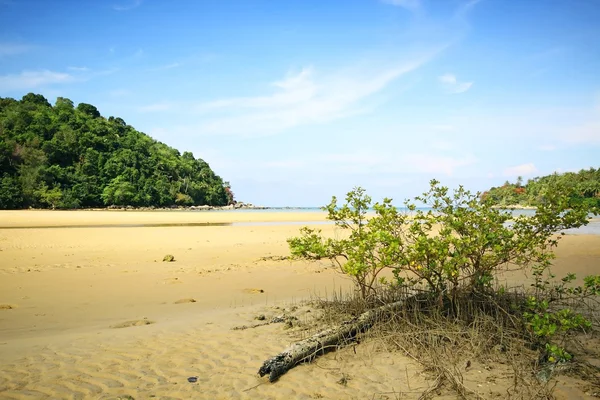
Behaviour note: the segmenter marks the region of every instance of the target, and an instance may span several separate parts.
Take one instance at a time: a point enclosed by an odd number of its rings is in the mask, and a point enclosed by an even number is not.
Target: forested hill
[[[494,187],[482,194],[482,200],[486,200],[496,205],[503,206],[519,205],[526,206],[536,206],[543,202],[545,192],[558,185],[567,189],[571,192],[570,201],[573,205],[585,203],[591,206],[600,207],[600,169],[591,168],[588,170],[582,170],[576,173],[571,172],[560,174],[556,173],[551,175],[530,179],[524,184],[520,176],[515,183],[506,182],[502,187]]]
[[[71,100],[59,97],[53,107],[43,96],[29,93],[19,101],[11,98],[0,98],[0,209],[16,209],[30,207],[66,209],[115,205],[148,206],[165,207],[175,205],[226,205],[234,200],[229,185],[213,172],[207,163],[188,152],[180,152],[136,130],[122,119],[113,117],[104,118],[93,105],[82,103],[75,107]]]

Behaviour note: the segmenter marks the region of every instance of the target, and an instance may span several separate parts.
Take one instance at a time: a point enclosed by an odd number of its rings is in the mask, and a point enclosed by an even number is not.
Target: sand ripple
[[[376,393],[408,390],[407,375],[411,378],[410,388],[414,390],[426,388],[426,382],[417,372],[421,369],[400,356],[368,352],[368,348],[348,349],[324,357],[316,364],[300,366],[281,378],[279,382],[271,384],[256,375],[258,368],[266,358],[279,352],[293,339],[284,329],[283,324],[275,324],[235,332],[231,323],[204,323],[177,333],[167,329],[149,334],[144,333],[145,326],[131,326],[127,330],[139,330],[125,340],[74,341],[68,346],[50,347],[12,363],[3,365],[0,372],[0,399],[111,399],[132,397],[136,399],[155,397],[163,399],[274,399],[293,398],[298,399],[337,398],[352,399],[375,398]],[[254,313],[247,312],[236,321],[249,324]],[[198,377],[197,383],[188,383],[187,378],[193,376]],[[345,385],[339,382],[346,377]]]

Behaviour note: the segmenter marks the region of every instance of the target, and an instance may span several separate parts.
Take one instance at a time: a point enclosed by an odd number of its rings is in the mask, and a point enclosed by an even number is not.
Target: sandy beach
[[[405,398],[414,398],[431,384],[416,362],[399,354],[378,352],[368,343],[324,356],[315,363],[299,366],[272,385],[255,374],[263,361],[308,333],[285,329],[282,324],[271,324],[251,329],[232,329],[256,323],[255,317],[263,314],[266,319],[286,313],[296,316],[300,322],[310,319],[311,310],[304,302],[316,296],[328,296],[334,291],[350,291],[352,283],[324,262],[312,263],[277,259],[288,254],[286,238],[297,234],[301,222],[314,225],[325,220],[325,213],[295,212],[212,212],[28,211],[1,211],[0,216],[0,399],[113,399],[126,396],[141,400],[152,397],[168,399],[322,399],[396,398],[390,393],[405,392]],[[558,248],[554,271],[559,277],[571,271],[581,276],[600,272],[600,235],[568,235]],[[502,389],[480,377],[490,372],[474,370],[473,375],[465,374],[466,381],[485,382],[479,389],[483,395]],[[558,387],[557,396],[579,395],[571,387]],[[336,235],[333,225],[317,225],[327,234]],[[166,254],[174,255],[175,262],[162,262]],[[344,385],[339,383],[342,377],[350,377]],[[195,383],[188,382],[188,377],[198,377]]]

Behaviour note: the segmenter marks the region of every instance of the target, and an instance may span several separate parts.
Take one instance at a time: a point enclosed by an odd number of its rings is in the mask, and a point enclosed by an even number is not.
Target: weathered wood
[[[345,322],[340,326],[336,328],[330,328],[301,341],[293,344],[282,352],[267,360],[263,363],[258,372],[261,377],[268,374],[270,383],[276,381],[279,377],[298,364],[304,362],[309,362],[320,355],[353,341],[357,335],[370,329],[374,322],[388,314],[402,307],[406,300],[402,300],[369,310],[357,317]]]

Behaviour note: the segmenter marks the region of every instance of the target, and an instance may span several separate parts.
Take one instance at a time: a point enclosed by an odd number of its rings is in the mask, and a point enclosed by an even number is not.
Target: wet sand
[[[305,334],[286,330],[280,323],[240,331],[231,328],[255,324],[257,315],[273,316],[292,311],[301,321],[310,319],[309,309],[301,302],[312,297],[330,295],[333,290],[351,290],[351,283],[325,262],[319,264],[276,259],[289,253],[285,239],[297,234],[299,226],[283,222],[323,221],[326,214],[301,212],[229,212],[9,211],[0,213],[0,227],[0,399],[87,398],[109,399],[129,395],[137,399],[155,397],[177,399],[201,398],[214,399],[245,398],[250,399],[319,398],[342,399],[384,398],[382,393],[405,392],[408,399],[431,384],[419,365],[402,355],[377,352],[368,344],[327,355],[314,364],[300,366],[271,385],[255,375],[262,362]],[[571,271],[582,275],[600,272],[600,236],[567,236],[558,248],[554,272],[559,276]],[[189,226],[117,227],[124,224],[142,225],[224,223],[270,222],[275,224],[220,226]],[[336,235],[333,225],[318,225],[327,234]],[[164,255],[173,254],[175,262],[162,262]],[[198,383],[188,383],[187,377],[198,376]],[[345,385],[338,383],[343,376],[351,377]],[[481,387],[482,394],[495,388]],[[87,226],[66,229],[61,226]],[[47,228],[21,229],[29,226]]]

